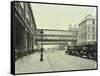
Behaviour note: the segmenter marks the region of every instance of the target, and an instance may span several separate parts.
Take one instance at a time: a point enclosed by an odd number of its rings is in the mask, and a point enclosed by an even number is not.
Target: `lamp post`
[[[43,32],[44,34],[43,30],[40,31],[41,37],[41,52],[40,57],[40,61],[43,61]]]

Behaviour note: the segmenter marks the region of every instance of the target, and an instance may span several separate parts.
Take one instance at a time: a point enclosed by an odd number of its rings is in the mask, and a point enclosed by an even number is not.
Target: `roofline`
[[[72,30],[66,30],[54,29],[36,29],[38,30],[42,30],[53,31],[74,31]]]
[[[91,19],[86,19],[79,23],[78,25],[80,26],[80,25],[88,20],[97,20],[93,18]]]
[[[32,13],[32,9],[30,4],[28,4],[29,8],[31,12],[32,18],[35,25],[35,29],[36,28],[36,24],[33,12]]]

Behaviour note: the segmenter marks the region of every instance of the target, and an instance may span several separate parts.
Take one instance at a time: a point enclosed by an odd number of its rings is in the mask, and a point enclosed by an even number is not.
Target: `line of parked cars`
[[[67,51],[65,51],[65,54],[76,56],[90,59],[95,60],[97,60],[97,46],[95,45],[76,45],[74,46],[67,46]]]

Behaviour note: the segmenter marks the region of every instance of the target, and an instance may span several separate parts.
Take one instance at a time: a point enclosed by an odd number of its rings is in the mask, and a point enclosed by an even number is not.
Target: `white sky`
[[[31,5],[35,19],[37,28],[42,29],[56,29],[63,30],[67,30],[67,29],[69,25],[70,24],[74,25],[74,24],[78,25],[82,19],[89,14],[94,15],[92,16],[96,16],[96,8],[94,7],[90,7],[76,6],[61,5],[42,4],[39,4],[31,3]]]

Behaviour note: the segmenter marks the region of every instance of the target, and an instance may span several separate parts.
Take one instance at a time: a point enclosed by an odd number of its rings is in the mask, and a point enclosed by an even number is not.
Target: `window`
[[[95,32],[95,27],[93,27],[93,32]]]
[[[93,41],[95,39],[95,35],[93,33]]]
[[[24,10],[24,4],[22,3],[20,3],[21,6]]]
[[[95,20],[93,20],[93,24],[95,24]]]
[[[88,32],[90,32],[90,27],[88,27]]]
[[[90,35],[88,35],[88,40],[90,40]]]

